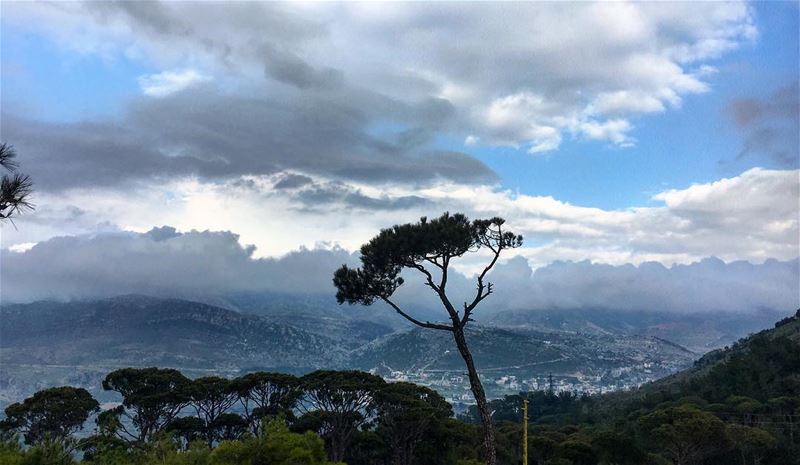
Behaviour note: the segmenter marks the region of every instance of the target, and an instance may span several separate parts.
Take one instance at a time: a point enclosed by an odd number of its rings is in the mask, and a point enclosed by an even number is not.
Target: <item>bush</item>
[[[280,418],[270,421],[261,436],[239,441],[222,441],[211,454],[211,465],[324,465],[328,464],[322,439],[312,432],[300,433],[291,433]]]

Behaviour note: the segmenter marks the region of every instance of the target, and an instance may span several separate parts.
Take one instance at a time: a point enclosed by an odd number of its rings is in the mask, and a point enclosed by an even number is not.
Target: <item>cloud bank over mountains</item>
[[[328,295],[333,305],[335,291],[331,282],[333,271],[342,264],[357,264],[357,255],[341,249],[299,250],[280,258],[253,258],[253,248],[241,246],[237,236],[229,232],[192,231],[181,233],[170,227],[160,227],[145,233],[106,233],[89,236],[53,238],[21,253],[2,249],[2,280],[3,302],[104,297],[132,293],[205,299],[238,292],[260,292]],[[533,270],[524,257],[515,257],[498,265],[489,278],[495,282],[497,292],[486,301],[484,315],[507,309],[601,309],[685,312],[721,311],[752,312],[766,309],[787,312],[800,306],[796,285],[800,276],[800,260],[779,261],[770,259],[760,265],[742,261],[727,263],[713,257],[692,264],[667,267],[655,262],[617,266],[579,262],[558,262]],[[411,274],[397,295],[399,302],[413,308],[439,308],[419,277]],[[458,300],[467,299],[474,290],[473,279],[457,271],[450,276],[449,290]]]

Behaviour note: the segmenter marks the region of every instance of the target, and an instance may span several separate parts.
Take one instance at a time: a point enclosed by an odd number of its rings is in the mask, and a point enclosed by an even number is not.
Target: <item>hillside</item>
[[[693,367],[644,386],[639,390],[647,396],[657,392],[663,395],[700,395],[711,401],[720,401],[731,395],[745,396],[764,401],[771,397],[787,396],[800,396],[800,309],[796,314],[780,321],[772,328],[761,331],[738,341],[730,347],[710,352],[695,362]]]
[[[800,309],[795,315],[781,320],[773,327],[744,338],[730,347],[707,354],[686,370],[635,389],[594,396],[579,396],[566,392],[536,391],[509,395],[490,401],[494,420],[512,432],[521,421],[522,399],[528,399],[531,437],[529,447],[546,458],[558,455],[558,447],[553,447],[553,439],[562,445],[581,443],[591,459],[579,463],[671,464],[742,465],[757,464],[787,465],[800,463],[800,438],[797,433],[800,422]],[[480,423],[477,410],[472,406],[458,418],[476,425]]]
[[[506,367],[520,367],[540,365],[546,370],[567,372],[580,369],[608,369],[624,365],[643,363],[658,363],[668,360],[684,362],[694,359],[695,354],[679,346],[656,338],[556,333],[477,326],[467,330],[467,337],[478,365],[485,371]],[[353,353],[352,363],[361,368],[368,368],[384,364],[395,369],[408,370],[420,369],[441,370],[463,370],[463,361],[447,335],[415,328],[407,331],[390,334],[367,345]]]
[[[3,307],[0,311],[3,323],[0,347],[4,364],[90,365],[123,366],[172,366],[184,368],[229,369],[252,365],[274,367],[318,367],[338,364],[344,359],[344,350],[327,337],[300,329],[294,326],[199,303],[174,299],[160,299],[142,296],[124,296],[104,300],[66,303],[44,302]]]
[[[589,392],[632,387],[667,375],[690,365],[697,355],[668,341],[650,337],[552,333],[477,326],[467,329],[467,338],[490,398],[522,390],[542,389],[551,374],[562,389]],[[412,329],[386,336],[366,345],[352,353],[349,363],[352,367],[376,372],[386,376],[432,386],[452,401],[470,400],[469,396],[464,396],[463,362],[449,335],[423,329]]]
[[[339,345],[352,350],[374,339],[404,327],[404,322],[398,318],[386,318],[386,313],[369,308],[338,305],[331,295],[309,294],[305,295],[259,292],[229,294],[218,298],[211,304],[221,307],[266,318],[271,321],[285,323],[312,333],[336,340]]]
[[[701,354],[722,347],[732,342],[771,325],[775,321],[787,315],[765,310],[748,313],[715,312],[675,313],[649,311],[627,311],[603,309],[551,309],[549,310],[525,310],[503,311],[491,317],[488,323],[494,326],[513,328],[521,328],[549,332],[565,332],[602,335],[637,335],[655,337],[673,342]]]
[[[453,400],[460,400],[467,382],[462,378],[463,363],[449,334],[406,327],[397,332],[378,322],[322,313],[324,305],[312,300],[292,315],[289,303],[280,300],[267,308],[262,295],[239,299],[239,307],[265,314],[256,315],[191,301],[131,295],[102,300],[65,303],[47,302],[0,307],[3,324],[0,328],[0,402],[12,400],[47,386],[63,384],[97,387],[102,374],[113,368],[127,366],[156,366],[180,368],[192,377],[210,373],[229,375],[259,369],[300,373],[316,368],[358,368],[434,386]],[[659,338],[628,335],[586,334],[497,328],[476,325],[468,329],[468,337],[481,374],[486,377],[491,396],[538,386],[551,373],[573,389],[593,391],[635,386],[690,365],[697,355]]]

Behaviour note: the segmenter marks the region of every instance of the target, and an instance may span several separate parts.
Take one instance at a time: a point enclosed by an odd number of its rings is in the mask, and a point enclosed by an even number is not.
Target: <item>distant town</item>
[[[664,361],[662,362],[648,362],[604,370],[598,374],[595,369],[593,373],[576,372],[568,374],[547,372],[533,375],[527,374],[498,373],[494,370],[487,370],[480,373],[481,378],[488,398],[498,398],[523,391],[536,391],[569,392],[589,395],[622,390],[629,390],[676,372],[687,365],[681,361]],[[470,389],[469,381],[464,371],[434,370],[419,369],[415,370],[393,370],[384,367],[370,371],[381,376],[388,382],[406,381],[433,388],[455,405],[461,404],[468,405],[475,404]]]

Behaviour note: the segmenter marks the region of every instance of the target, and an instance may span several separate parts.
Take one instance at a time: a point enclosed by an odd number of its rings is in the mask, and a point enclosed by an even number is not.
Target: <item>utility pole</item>
[[[522,465],[528,465],[528,400],[524,398],[523,403],[523,460]]]

